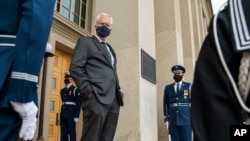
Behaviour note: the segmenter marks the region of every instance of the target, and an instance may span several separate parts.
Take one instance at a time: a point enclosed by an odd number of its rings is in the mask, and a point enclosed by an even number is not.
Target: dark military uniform
[[[169,128],[171,136],[171,140],[174,141],[191,141],[192,137],[192,133],[190,117],[191,95],[190,91],[191,89],[191,83],[180,81],[179,84],[179,90],[177,90],[177,82],[171,84],[166,86],[164,92],[163,105],[164,111],[164,115],[167,119],[169,123]],[[173,73],[176,69],[180,69],[178,65],[177,67],[172,69]],[[185,68],[180,68],[183,69]]]
[[[0,5],[0,62],[1,66],[0,71],[0,141],[16,141],[17,135],[22,121],[19,115],[15,112],[9,102],[12,101],[23,103],[27,103],[33,101],[37,104],[38,102],[37,88],[38,82],[38,78],[50,30],[52,24],[54,7],[55,0],[3,0]]]
[[[60,92],[61,96],[62,102],[60,119],[61,131],[61,141],[69,141],[68,134],[70,138],[70,141],[76,141],[76,124],[74,119],[79,118],[81,102],[80,98],[80,94],[77,88],[71,84],[66,87],[60,90],[62,91]]]
[[[230,137],[229,126],[235,124],[243,124],[244,121],[245,113],[237,97],[237,93],[239,93],[237,82],[240,81],[238,77],[240,72],[239,69],[243,53],[250,50],[250,31],[249,33],[250,25],[250,0],[228,0],[228,5],[221,11],[212,18],[209,28],[209,32],[202,46],[195,68],[194,79],[192,90],[192,97],[191,120],[192,126],[194,133],[194,141],[229,141]],[[248,95],[247,105],[250,105],[249,97]],[[245,70],[249,71],[249,68]]]

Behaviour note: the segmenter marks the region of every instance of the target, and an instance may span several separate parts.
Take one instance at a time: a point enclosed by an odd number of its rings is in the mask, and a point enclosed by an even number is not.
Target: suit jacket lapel
[[[110,44],[107,43],[107,45],[108,45],[114,59],[114,68],[116,65],[116,55],[113,49]]]
[[[102,45],[98,39],[94,36],[92,36],[92,40],[93,38],[95,45],[96,43],[96,46],[102,53],[106,59],[106,61],[108,61],[111,66],[112,66],[112,65],[109,60],[108,57],[108,56]],[[113,51],[114,50],[110,51],[113,53],[111,54],[114,54]],[[113,55],[113,56],[114,56],[115,55]]]

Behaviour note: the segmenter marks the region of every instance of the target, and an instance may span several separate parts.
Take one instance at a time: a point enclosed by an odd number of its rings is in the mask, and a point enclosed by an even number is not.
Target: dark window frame
[[[92,12],[93,0],[57,0],[56,4],[56,8],[55,8],[57,12],[61,14],[62,16],[66,18],[72,22],[76,24],[80,27],[88,31],[92,30],[91,29],[91,20]]]

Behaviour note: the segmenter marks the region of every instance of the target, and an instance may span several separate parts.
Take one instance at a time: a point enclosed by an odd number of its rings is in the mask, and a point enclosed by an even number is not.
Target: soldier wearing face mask
[[[192,132],[190,120],[191,95],[191,83],[183,81],[184,73],[185,73],[185,69],[184,67],[179,65],[175,65],[171,69],[173,73],[173,78],[175,82],[166,86],[164,92],[163,102],[164,116],[164,122],[165,122],[171,137],[171,141],[191,141],[192,139]]]
[[[71,74],[68,72],[65,73],[65,78],[64,80],[65,86],[61,91],[60,93],[62,102],[60,118],[61,134],[60,141],[76,141],[76,122],[78,122],[80,111],[80,109],[81,103],[79,90],[72,84],[73,80]]]

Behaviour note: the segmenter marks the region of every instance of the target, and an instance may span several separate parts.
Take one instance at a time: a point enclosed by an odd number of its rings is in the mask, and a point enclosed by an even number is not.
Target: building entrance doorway
[[[60,91],[64,86],[64,75],[66,71],[68,71],[70,65],[71,59],[71,55],[61,50],[57,49],[55,50],[54,63],[53,69],[52,86],[51,94],[50,111],[49,129],[48,133],[49,131],[48,137],[49,135],[49,141],[58,141],[60,137],[60,109],[62,102],[61,103]]]

